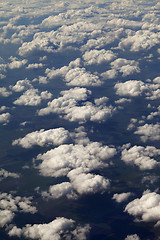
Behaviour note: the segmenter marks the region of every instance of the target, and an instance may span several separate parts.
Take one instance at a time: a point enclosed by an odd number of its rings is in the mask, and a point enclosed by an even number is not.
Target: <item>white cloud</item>
[[[0,96],[5,97],[7,97],[11,95],[13,93],[9,91],[4,87],[0,87]]]
[[[10,120],[11,114],[9,113],[2,113],[4,114],[0,114],[0,123],[4,123],[5,124],[9,122]]]
[[[139,236],[136,234],[132,234],[134,235],[126,235],[128,236],[124,239],[127,240],[140,240]]]
[[[94,75],[89,72],[86,71],[85,68],[78,68],[80,67],[69,70],[66,74],[65,79],[67,85],[72,86],[98,86],[102,85],[103,82],[100,80],[98,76]]]
[[[115,69],[109,69],[111,70],[107,70],[107,71],[102,73],[101,76],[102,76],[104,80],[110,79],[114,79],[115,78],[118,76],[118,71]]]
[[[136,31],[134,35],[132,33],[131,37],[130,35],[126,38],[122,39],[118,46],[120,48],[124,50],[127,49],[131,50],[129,51],[137,52],[151,49],[153,47],[158,44],[159,44],[160,40],[159,34],[157,31],[157,33],[147,30],[138,30],[140,31]]]
[[[19,178],[21,176],[19,174],[7,171],[6,170],[1,168],[0,171],[0,181],[1,181],[6,178],[11,177],[15,178]]]
[[[134,200],[127,205],[125,209],[125,212],[127,212],[138,220],[145,222],[151,222],[158,223],[156,222],[160,221],[160,195],[155,192],[151,192],[148,191],[144,192],[141,198],[138,198]]]
[[[123,58],[119,58],[114,61],[109,64],[112,66],[112,69],[117,70],[122,73],[122,76],[125,77],[131,74],[140,72],[140,70],[138,66],[138,62],[137,62],[134,60],[128,60]]]
[[[19,92],[32,88],[32,86],[29,80],[27,79],[23,80],[21,80],[17,81],[15,85],[13,86],[10,85],[10,87],[13,91],[18,92]]]
[[[63,115],[64,113],[64,118],[70,121],[86,122],[87,121],[97,121],[99,122],[104,121],[108,118],[112,116],[112,115],[115,110],[112,106],[105,106],[105,101],[100,105],[94,104],[90,102],[84,102],[79,106],[78,107],[78,102],[87,100],[88,96],[92,93],[85,88],[77,88],[79,87],[64,91],[60,92],[63,96],[53,100],[52,102],[49,102],[47,107],[39,110],[38,114],[42,116],[42,115],[46,115],[50,113],[58,113]],[[94,101],[98,101],[97,99]]]
[[[62,217],[61,218],[57,218],[51,222],[47,224],[37,224],[31,225],[29,224],[24,227],[21,229],[14,226],[8,233],[10,237],[12,236],[23,237],[32,239],[47,240],[45,239],[53,240],[68,239],[86,240],[88,234],[90,230],[89,224],[82,227],[78,225],[79,226],[76,226],[75,221],[71,219],[67,219]]]
[[[106,191],[110,186],[110,181],[99,175],[96,175],[88,173],[81,172],[81,169],[73,169],[75,170],[70,171],[67,176],[68,176],[74,189],[78,192],[78,194],[82,195],[83,194],[93,194],[98,192],[102,192],[102,193]]]
[[[78,168],[82,168],[84,172],[89,171],[106,166],[108,166],[108,159],[112,157],[116,154],[116,152],[115,148],[111,148],[107,146],[102,146],[100,143],[96,142],[92,142],[84,146],[79,144],[75,145],[71,144],[67,145],[62,145],[56,148],[52,149],[47,152],[43,154],[39,154],[35,160],[39,160],[43,161],[37,166],[40,172],[43,176],[55,176],[53,177],[63,176],[67,175],[72,169]]]
[[[69,182],[62,182],[62,183],[51,186],[49,188],[48,192],[44,191],[43,190],[41,194],[42,196],[43,197],[48,199],[49,198],[57,199],[61,197],[66,196],[69,198],[71,198],[73,194],[73,187],[71,183]]]
[[[136,146],[134,146],[127,150],[128,149],[125,149],[122,151],[121,160],[128,164],[134,164],[136,165],[142,170],[152,169],[158,165],[158,162],[152,158],[160,154],[160,150],[155,148],[156,147],[150,146],[144,147],[134,145]]]
[[[119,193],[117,193],[113,195],[112,200],[113,198],[116,202],[120,203],[126,201],[127,201],[130,196],[133,196],[133,193],[129,192],[125,193],[117,194]]]
[[[11,222],[12,221],[14,217],[16,212],[22,212],[29,213],[33,214],[37,212],[37,211],[36,207],[32,206],[32,197],[25,197],[17,196],[15,197],[11,194],[4,193],[0,193],[0,226],[3,227],[7,224]]]
[[[0,226],[3,227],[7,224],[11,222],[12,221],[14,217],[14,213],[12,211],[8,210],[0,210]]]
[[[8,67],[11,69],[16,69],[20,68],[26,64],[27,62],[27,60],[26,59],[22,60],[18,60],[14,59],[11,63],[8,64]]]
[[[34,145],[45,146],[53,145],[57,146],[68,142],[69,138],[70,138],[69,133],[68,131],[61,127],[62,128],[51,129],[44,131],[46,130],[42,129],[39,131],[32,132],[27,134],[25,137],[17,139],[12,142],[12,145],[19,145],[23,147],[24,148],[30,148],[34,146]]]
[[[160,125],[159,123],[153,124],[148,124],[146,123],[145,125],[141,126],[140,125],[134,133],[135,134],[140,135],[140,137],[143,142],[150,141],[156,141],[160,140]]]
[[[52,94],[47,91],[42,91],[44,92],[39,93],[38,89],[30,89],[25,92],[16,100],[14,102],[15,105],[19,105],[32,106],[36,106],[40,104],[43,99],[50,99],[52,96]]]
[[[116,94],[121,96],[125,96],[136,97],[142,95],[142,94],[146,89],[147,91],[147,87],[142,81],[134,80],[131,80],[127,81],[123,83],[119,83],[115,84],[114,88],[116,89]]]
[[[131,101],[131,99],[126,98],[122,98],[115,101],[116,104],[123,104],[128,102],[129,104]]]
[[[87,65],[98,64],[106,63],[113,60],[116,56],[111,50],[107,50],[107,52],[105,49],[97,50],[96,49],[94,50],[86,51],[83,55],[82,57]]]
[[[12,194],[2,193],[0,195],[0,209],[3,210],[9,210],[13,212],[17,212],[18,211],[31,213],[33,214],[37,212],[37,211],[36,207],[32,206],[32,197],[24,197],[18,196],[14,197]]]
[[[30,64],[25,68],[28,69],[36,69],[41,68],[45,65],[41,63],[32,63],[34,64]]]

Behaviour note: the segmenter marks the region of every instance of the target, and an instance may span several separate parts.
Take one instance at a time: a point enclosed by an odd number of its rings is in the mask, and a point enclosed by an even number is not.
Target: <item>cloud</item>
[[[95,121],[99,122],[104,121],[110,117],[111,117],[113,113],[116,110],[111,106],[107,106],[105,105],[106,99],[105,97],[105,100],[101,102],[103,104],[98,104],[96,103],[100,100],[96,99],[95,100],[95,104],[92,103],[87,101],[88,102],[81,102],[81,105],[79,105],[79,101],[85,101],[91,93],[91,91],[90,91],[85,88],[77,88],[79,87],[64,91],[60,92],[63,96],[53,100],[52,102],[49,102],[47,107],[39,110],[38,114],[41,116],[46,115],[52,113],[57,113],[65,116],[64,117],[64,118],[72,122],[73,121],[82,122],[91,121]]]
[[[61,128],[52,129],[46,130],[42,129],[39,131],[32,132],[27,134],[25,137],[17,139],[12,142],[12,145],[19,145],[23,147],[24,148],[30,148],[36,145],[43,146],[47,146],[52,145],[57,146],[68,142],[69,138],[70,138],[69,133],[68,131],[61,127]]]
[[[12,62],[8,64],[8,67],[11,69],[18,69],[25,65],[27,62],[27,60],[26,59],[22,60],[18,60],[14,59],[13,60]]]
[[[82,57],[87,65],[98,64],[106,63],[112,61],[116,56],[111,50],[107,50],[107,51],[104,49],[99,50],[93,49],[95,50],[86,51],[83,55]]]
[[[1,168],[0,171],[0,181],[1,181],[6,178],[11,177],[15,178],[19,178],[21,176],[19,174],[7,171],[6,170]]]
[[[11,222],[12,221],[14,217],[14,213],[12,211],[8,210],[0,210],[0,226],[3,227],[7,224]]]
[[[150,146],[144,147],[134,145],[136,146],[134,146],[127,150],[128,149],[125,149],[122,151],[121,160],[128,164],[134,164],[140,168],[140,170],[144,170],[151,169],[155,168],[158,164],[158,162],[152,158],[160,154],[160,150],[155,148],[156,147]]]
[[[125,77],[131,74],[138,73],[140,72],[140,70],[138,66],[138,62],[137,62],[134,60],[128,60],[123,58],[119,58],[114,61],[109,64],[112,66],[112,69],[117,70],[122,73],[122,76]]]
[[[160,221],[160,213],[159,215],[160,209],[160,195],[155,192],[153,192],[145,191],[142,196],[141,198],[138,198],[134,200],[127,205],[125,209],[125,212],[127,212],[138,220],[145,222],[151,222],[158,223],[156,222]]]
[[[70,70],[66,73],[65,80],[66,84],[70,86],[101,86],[103,82],[100,80],[98,76],[94,75],[89,72],[86,71],[85,68],[75,68]]]
[[[10,120],[11,114],[9,113],[3,113],[1,114],[0,115],[0,123],[4,123],[5,124],[9,122]]]
[[[140,137],[143,142],[150,141],[156,141],[160,140],[160,125],[159,123],[153,124],[148,124],[146,123],[145,125],[141,126],[140,125],[134,133],[135,134],[140,135]]]
[[[0,223],[1,227],[5,227],[4,226],[12,221],[14,217],[16,212],[22,212],[29,213],[33,214],[37,212],[37,211],[36,207],[32,206],[32,197],[25,197],[17,196],[15,197],[11,194],[4,193],[0,193]]]
[[[68,176],[74,189],[78,192],[78,194],[82,195],[83,194],[94,194],[98,192],[102,193],[106,191],[110,186],[110,181],[99,175],[96,175],[88,173],[81,172],[81,169],[75,169],[71,171],[70,171],[67,176]]]
[[[123,83],[119,83],[115,84],[114,88],[116,89],[116,94],[118,95],[128,97],[126,96],[135,97],[142,95],[142,94],[146,89],[147,91],[147,87],[142,81],[134,80],[131,80],[127,81]]]
[[[15,105],[19,105],[32,106],[36,106],[40,104],[43,99],[50,99],[52,96],[52,94],[47,91],[42,91],[44,92],[39,93],[38,89],[30,89],[25,92],[16,100],[14,102]]]
[[[48,192],[46,191],[42,191],[41,194],[43,198],[47,198],[48,200],[48,198],[57,199],[61,197],[66,196],[69,198],[73,198],[73,187],[71,183],[69,182],[62,182],[62,183],[51,186],[49,188]]]
[[[120,203],[126,201],[127,201],[130,196],[133,196],[133,193],[129,192],[125,193],[123,193],[117,194],[119,193],[114,194],[112,198],[113,199],[118,203]]]
[[[30,64],[25,68],[28,69],[36,69],[41,68],[45,65],[41,63],[32,63],[34,64]]]
[[[141,30],[137,31],[133,34],[130,37],[130,35],[126,38],[122,39],[118,46],[120,49],[124,50],[129,49],[131,51],[136,52],[148,50],[155,46],[155,45],[159,44],[160,40],[159,34],[148,30]]]
[[[82,168],[84,172],[89,171],[106,166],[108,166],[108,162],[107,160],[112,157],[116,154],[116,152],[115,148],[111,148],[107,146],[102,146],[100,143],[96,142],[91,142],[85,146],[78,144],[74,145],[72,144],[66,145],[66,144],[50,150],[43,154],[39,154],[35,160],[39,160],[43,161],[37,166],[40,172],[43,176],[51,176],[56,177],[61,176],[65,176],[72,170],[76,168]]]
[[[128,236],[124,239],[127,240],[140,240],[139,236],[136,234],[132,234],[134,235],[126,235]]]
[[[27,225],[21,229],[14,226],[8,233],[10,237],[15,236],[19,237],[23,237],[32,239],[47,240],[45,239],[56,240],[65,239],[69,239],[86,240],[88,234],[90,230],[89,224],[82,227],[78,225],[77,227],[74,220],[61,217],[60,219],[60,217],[47,224],[41,224]]]
[[[23,80],[21,80],[17,81],[15,85],[14,86],[10,85],[10,89],[11,89],[16,92],[19,92],[32,88],[32,86],[29,80],[27,79]]]
[[[4,97],[8,97],[13,93],[9,91],[4,87],[0,87],[0,96]]]

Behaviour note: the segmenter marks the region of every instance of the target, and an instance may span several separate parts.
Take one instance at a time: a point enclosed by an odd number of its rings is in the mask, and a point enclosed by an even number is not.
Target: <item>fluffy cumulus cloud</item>
[[[23,237],[31,239],[35,239],[44,240],[48,239],[52,240],[71,239],[83,240],[87,239],[87,236],[90,230],[90,226],[88,225],[83,226],[77,225],[76,227],[76,224],[74,220],[61,217],[62,218],[57,218],[51,222],[50,222],[46,224],[37,224],[31,225],[29,224],[22,228],[17,228],[15,225],[9,232],[9,236]]]
[[[16,92],[19,92],[32,88],[32,85],[28,79],[24,79],[26,80],[21,80],[17,81],[15,85],[14,86],[10,86],[10,90],[11,89]]]
[[[15,105],[19,105],[32,106],[36,106],[40,104],[43,99],[50,99],[52,96],[52,94],[47,91],[42,91],[44,92],[39,93],[38,89],[30,89],[26,91],[16,100],[14,102]]]
[[[85,146],[78,144],[74,145],[72,144],[66,145],[66,144],[50,150],[43,154],[39,154],[35,160],[39,160],[43,161],[37,166],[40,172],[43,176],[52,176],[54,177],[63,176],[67,175],[70,171],[76,168],[82,168],[83,172],[90,171],[96,169],[100,167],[108,166],[108,159],[112,157],[116,154],[116,152],[115,148],[106,146],[102,146],[100,143],[96,142],[91,142]]]
[[[127,240],[140,240],[140,237],[136,234],[132,234],[134,235],[126,235],[128,236],[124,239]]]
[[[1,114],[0,115],[0,123],[7,124],[10,120],[11,114],[9,113],[3,113]]]
[[[15,178],[19,178],[21,176],[19,174],[12,172],[10,172],[4,169],[0,169],[0,181],[1,181],[6,178],[11,177]]]
[[[133,195],[133,193],[129,192],[125,193],[123,193],[117,194],[119,193],[114,194],[112,198],[113,199],[118,203],[120,203],[128,200],[129,197]]]
[[[71,171],[70,171],[68,175],[69,178],[73,187],[80,195],[85,194],[91,194],[99,192],[103,192],[110,187],[110,183],[108,179],[106,179],[103,177],[99,175],[96,175],[88,173],[81,172],[81,169],[75,169]]]
[[[0,226],[3,227],[7,224],[11,222],[12,221],[14,217],[14,213],[12,211],[8,210],[0,210]]]
[[[32,132],[26,135],[25,137],[17,139],[13,141],[12,145],[19,145],[23,147],[24,148],[30,148],[35,145],[44,146],[53,145],[57,146],[68,142],[69,138],[70,138],[69,133],[68,131],[61,127],[62,128],[51,129],[44,131],[46,130],[42,129],[39,131]]]
[[[125,163],[130,164],[134,164],[140,168],[142,170],[152,169],[158,165],[158,163],[153,157],[158,155],[160,154],[160,150],[155,148],[156,147],[150,146],[144,147],[135,145],[135,146],[132,147],[128,149],[124,149],[122,152],[121,158]]]
[[[149,88],[141,81],[135,80],[130,80],[128,81],[127,81],[123,83],[119,83],[115,84],[114,88],[116,89],[116,94],[120,96],[125,96],[125,97],[129,96],[132,97],[136,97],[142,95],[143,92]]]
[[[160,125],[159,123],[153,124],[147,124],[147,123],[143,125],[138,127],[136,131],[133,133],[141,136],[140,137],[143,142],[150,141],[156,141],[160,140]]]
[[[79,68],[75,68],[68,71],[65,77],[66,84],[70,86],[98,86],[102,85],[102,81],[100,80],[98,76],[92,74],[86,71],[85,68],[81,68],[77,67]]]
[[[32,206],[32,197],[27,197],[15,196],[15,197],[11,194],[4,193],[0,193],[0,224],[2,227],[6,224],[10,223],[15,215],[16,212],[22,212],[29,213],[33,214],[37,212],[37,211],[36,207]]]
[[[22,60],[18,60],[14,59],[13,60],[12,62],[8,64],[8,67],[11,69],[16,69],[20,68],[26,64],[27,62],[27,60],[26,59]]]
[[[160,43],[160,37],[158,32],[154,32],[149,30],[140,30],[136,32],[132,35],[129,35],[128,37],[121,40],[118,46],[122,49],[129,49],[131,51],[135,52],[148,50],[157,45]]]
[[[5,97],[9,97],[12,93],[13,92],[9,91],[4,87],[0,87],[0,96]]]
[[[75,59],[75,60],[70,62],[68,66],[64,66],[60,68],[56,69],[55,68],[49,69],[47,68],[45,72],[48,79],[53,79],[57,77],[58,76],[62,76],[64,81],[65,81],[68,86],[99,86],[103,84],[103,83],[99,78],[97,75],[93,74],[85,69],[85,68],[81,66],[81,62],[80,58]]]
[[[145,191],[142,196],[141,198],[138,198],[134,200],[129,203],[128,204],[125,209],[125,212],[127,212],[138,220],[146,222],[152,222],[156,224],[159,224],[160,220],[160,195],[155,192],[153,192]]]
[[[82,55],[84,56],[82,56],[85,62],[85,64],[90,65],[95,64],[99,64],[106,63],[113,60],[114,58],[115,60],[116,55],[110,50],[106,51],[105,49],[97,50],[96,49],[94,50],[87,51]]]
[[[91,121],[95,121],[99,122],[104,121],[108,118],[112,116],[112,115],[115,110],[112,106],[106,106],[106,104],[107,98],[105,98],[95,99],[95,103],[93,103],[86,101],[89,96],[92,92],[84,88],[77,88],[79,87],[64,91],[61,92],[62,97],[55,99],[51,102],[49,102],[47,107],[39,110],[38,114],[41,116],[46,115],[52,113],[57,113],[63,115],[65,119],[66,119],[72,122],[73,121],[82,122]],[[81,105],[79,105],[79,101],[81,101]]]
[[[112,69],[113,69],[120,72],[121,74],[122,72],[122,76],[125,77],[131,74],[140,72],[140,70],[138,66],[138,62],[137,62],[134,60],[128,60],[123,58],[119,58],[115,60],[116,61],[111,62]]]

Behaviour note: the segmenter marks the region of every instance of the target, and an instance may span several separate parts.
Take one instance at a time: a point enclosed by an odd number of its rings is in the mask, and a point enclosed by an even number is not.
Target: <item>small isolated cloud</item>
[[[25,65],[27,62],[27,60],[26,59],[22,60],[18,60],[14,59],[11,63],[8,64],[8,67],[11,69],[18,69]]]
[[[19,105],[32,106],[36,106],[40,104],[43,99],[50,99],[52,96],[52,94],[47,91],[42,91],[44,92],[39,93],[38,89],[30,89],[25,92],[16,100],[14,102],[15,105]]]
[[[131,74],[137,73],[141,71],[140,70],[138,66],[138,62],[137,62],[134,60],[128,60],[123,58],[119,58],[114,61],[109,64],[112,66],[112,69],[117,71],[121,72],[123,77],[125,77]]]
[[[12,145],[19,145],[23,147],[24,148],[30,148],[36,145],[41,146],[41,147],[46,145],[47,146],[52,145],[57,146],[68,142],[69,138],[70,138],[69,133],[68,131],[61,127],[62,128],[51,129],[44,131],[46,130],[42,129],[39,131],[32,132],[26,135],[25,137],[17,139],[13,141]]]
[[[76,224],[74,220],[61,217],[62,218],[57,218],[51,222],[46,224],[37,224],[31,225],[29,224],[22,228],[17,228],[15,225],[8,233],[10,237],[14,237],[14,236],[27,238],[32,239],[47,240],[45,239],[54,240],[58,240],[62,239],[66,240],[69,239],[86,240],[88,234],[90,230],[90,226],[89,225],[81,226],[80,225],[76,226]]]
[[[72,170],[78,168],[82,168],[84,172],[89,171],[106,166],[108,166],[108,160],[116,154],[116,149],[112,147],[104,146],[97,142],[92,142],[90,143],[89,143],[85,146],[78,144],[74,145],[72,144],[66,145],[66,144],[50,150],[43,154],[39,154],[36,159],[35,162],[36,160],[40,160],[43,162],[37,165],[37,167],[42,175],[45,176],[51,176],[56,177],[61,176],[65,176]]]
[[[43,67],[45,65],[41,63],[32,63],[34,64],[30,64],[25,68],[28,69],[38,69]]]
[[[113,199],[118,203],[120,203],[126,201],[127,201],[130,196],[133,196],[133,193],[129,192],[125,193],[123,193],[117,194],[119,193],[114,194],[112,198]]]
[[[32,86],[29,80],[27,79],[23,80],[21,80],[17,81],[15,85],[14,86],[10,86],[10,90],[11,89],[16,92],[19,92],[32,88]]]
[[[140,135],[140,137],[143,142],[150,141],[156,141],[160,140],[160,124],[158,123],[154,124],[146,124],[142,126],[139,126],[135,132],[133,133],[139,135]]]
[[[138,198],[134,200],[127,205],[125,209],[125,212],[127,212],[131,215],[135,217],[137,220],[145,222],[152,222],[156,224],[158,224],[160,221],[160,195],[155,192],[153,192],[145,191],[142,196],[141,198]]]
[[[4,87],[0,87],[0,98],[1,96],[4,97],[8,97],[13,93],[9,91]]]
[[[140,237],[136,234],[132,234],[134,235],[126,235],[128,236],[124,239],[127,240],[140,240]]]
[[[61,92],[62,97],[55,99],[51,102],[49,102],[47,107],[39,110],[38,114],[41,116],[46,115],[52,113],[57,113],[62,115],[66,119],[72,122],[73,121],[82,122],[91,121],[95,121],[99,122],[104,121],[108,118],[112,116],[112,115],[115,110],[112,106],[105,106],[106,98],[103,98],[103,101],[101,101],[101,104],[97,104],[99,100],[95,98],[95,103],[88,102],[84,101],[87,100],[87,99],[91,93],[91,91],[89,91],[85,88],[79,88],[77,87],[72,89],[64,91]],[[82,102],[79,104],[80,100]]]
[[[93,50],[87,51],[83,54],[82,58],[84,59],[86,65],[99,64],[106,63],[112,61],[114,58],[115,60],[116,55],[110,50],[100,49],[102,50]]]
[[[27,197],[15,196],[15,197],[11,194],[4,193],[0,193],[0,223],[1,227],[3,227],[7,224],[11,222],[14,217],[16,212],[22,212],[29,213],[33,214],[37,212],[37,211],[36,207],[32,206],[32,197]]]
[[[125,149],[122,151],[121,160],[128,164],[134,164],[140,168],[140,170],[143,170],[152,169],[158,165],[158,163],[153,157],[158,155],[160,154],[160,150],[155,148],[156,147],[150,146],[144,147],[135,145],[129,149]]]
[[[21,176],[19,174],[7,171],[7,170],[1,168],[0,171],[0,180],[1,182],[4,178],[5,179],[9,177],[18,178]]]
[[[10,121],[11,114],[9,113],[4,113],[0,114],[0,123],[6,124],[7,123]]]
[[[142,81],[134,80],[131,80],[127,81],[123,83],[119,83],[115,84],[114,88],[116,89],[116,93],[117,95],[126,97],[128,96],[132,97],[136,97],[142,95],[142,94],[146,89],[147,91],[147,87]]]

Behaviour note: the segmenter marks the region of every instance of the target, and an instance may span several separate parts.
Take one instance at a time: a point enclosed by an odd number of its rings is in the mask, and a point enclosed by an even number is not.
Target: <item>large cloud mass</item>
[[[60,218],[57,218],[51,222],[47,224],[41,224],[27,225],[21,229],[14,226],[9,232],[9,236],[25,237],[26,238],[32,239],[47,240],[47,239],[52,240],[70,239],[85,240],[90,229],[89,225],[85,225],[84,227],[78,226],[75,225],[75,221],[71,219],[63,218],[64,217]]]

